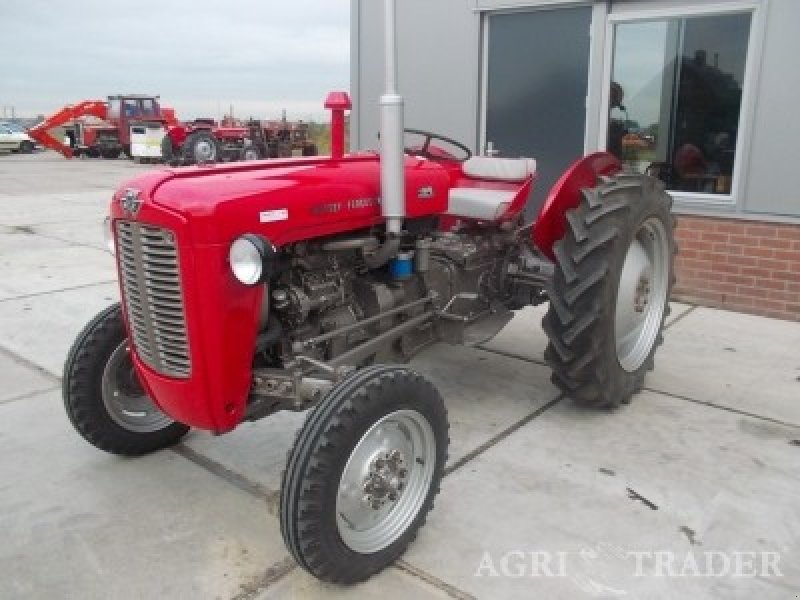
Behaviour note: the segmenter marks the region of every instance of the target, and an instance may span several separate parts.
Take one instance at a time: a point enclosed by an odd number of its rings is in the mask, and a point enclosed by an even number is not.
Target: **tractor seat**
[[[536,163],[535,159],[523,158],[516,159],[473,156],[462,163],[462,172],[470,178],[517,183],[523,182],[529,176],[534,174],[536,170]]]
[[[458,187],[450,189],[448,214],[473,219],[491,221],[498,219],[506,210],[517,195],[517,190],[479,188],[475,187]],[[520,183],[536,172],[536,161],[532,159],[512,159],[475,156],[462,163],[462,170],[469,178],[510,183]]]

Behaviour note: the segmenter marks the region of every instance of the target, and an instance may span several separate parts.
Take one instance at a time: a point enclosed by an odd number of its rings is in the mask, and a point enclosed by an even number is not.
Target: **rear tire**
[[[110,160],[115,160],[119,158],[122,152],[122,148],[107,148],[100,151],[102,158]]]
[[[65,362],[62,392],[67,415],[78,433],[91,444],[110,453],[133,456],[149,453],[175,444],[189,431],[189,427],[172,420],[158,409],[143,391],[127,354],[127,333],[124,326],[121,307],[118,302],[99,313],[78,336]]]
[[[670,213],[672,201],[660,181],[646,176],[624,174],[605,179],[597,188],[582,190],[579,207],[566,212],[567,226],[565,236],[554,245],[555,271],[549,309],[542,323],[549,340],[544,358],[553,371],[552,380],[562,391],[580,404],[610,409],[630,401],[633,394],[641,390],[646,372],[653,369],[655,349],[662,341],[664,321],[669,312],[669,298],[674,281],[673,266],[676,247],[674,240],[674,219]]]
[[[318,150],[316,144],[311,143],[302,147],[302,156],[306,157],[310,157],[318,155]]]
[[[222,158],[222,149],[218,140],[208,130],[198,130],[188,136],[183,145],[183,155],[185,164],[200,164],[216,162],[221,162]]]
[[[334,583],[352,583],[364,580],[386,567],[400,557],[423,524],[439,488],[447,456],[448,428],[446,409],[436,388],[423,377],[404,367],[380,365],[363,368],[340,381],[312,411],[297,436],[283,476],[280,507],[281,529],[285,543],[297,562],[314,576]]]
[[[23,154],[29,154],[33,152],[34,146],[32,142],[26,140],[21,142],[19,148],[19,152]]]

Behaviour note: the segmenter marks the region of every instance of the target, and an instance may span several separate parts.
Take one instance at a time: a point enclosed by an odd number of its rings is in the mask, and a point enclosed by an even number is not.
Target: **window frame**
[[[706,17],[710,16],[749,13],[751,17],[744,76],[732,180],[730,194],[725,195],[698,192],[668,191],[674,200],[676,209],[703,210],[718,212],[741,212],[744,207],[744,196],[746,188],[751,136],[755,114],[755,105],[758,86],[758,78],[763,50],[765,13],[769,0],[739,0],[730,2],[709,4],[700,6],[688,3],[661,8],[632,8],[609,14],[606,23],[603,55],[602,100],[600,109],[597,148],[601,150],[607,150],[607,135],[609,123],[609,92],[612,79],[615,39],[615,26],[619,24],[678,18]]]

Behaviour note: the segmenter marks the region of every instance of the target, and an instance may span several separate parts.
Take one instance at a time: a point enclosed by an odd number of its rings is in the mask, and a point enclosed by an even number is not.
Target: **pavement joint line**
[[[419,579],[445,593],[456,600],[476,600],[476,597],[444,581],[424,570],[414,566],[404,559],[400,558],[391,566],[396,569],[409,575]]]
[[[51,387],[33,391],[21,394],[4,399],[0,399],[0,406],[13,403],[19,401],[24,400],[43,394],[55,391],[60,389],[60,385]]]
[[[531,363],[547,367],[548,365],[542,360],[524,356],[509,352],[486,347],[482,345],[478,345],[473,347],[480,350],[509,358]]]
[[[61,377],[51,372],[45,368],[22,356],[0,344],[0,355],[3,355],[28,368],[33,370],[54,382],[58,383],[60,387]]]
[[[770,417],[714,403],[709,401],[699,400],[686,396],[648,387],[642,389],[664,396],[705,406],[751,418],[768,422],[786,427],[800,429],[800,424],[793,423]]]
[[[676,317],[670,322],[665,324],[664,329],[669,328],[686,317],[690,314],[694,312],[698,307],[697,305],[691,305],[690,308]]]
[[[108,251],[100,246],[96,246],[86,243],[64,238],[54,235],[40,232],[36,230],[34,224],[33,231],[28,235],[35,235],[47,239],[61,242],[70,247],[78,247],[96,250],[104,253],[108,253]]]
[[[508,437],[557,404],[565,398],[565,394],[559,393],[556,397],[506,428],[493,436],[488,440],[463,456],[444,469],[443,477],[448,476]]]
[[[294,570],[298,566],[293,558],[287,555],[267,568],[264,574],[251,583],[245,584],[241,584],[242,590],[230,600],[251,600],[274,584],[281,580]]]
[[[77,290],[95,286],[106,285],[112,283],[117,283],[117,278],[112,280],[107,280],[73,286],[52,290],[38,292],[0,299],[0,303],[3,303],[12,301],[21,300],[43,296],[45,295]]]
[[[259,483],[255,482],[220,463],[198,452],[182,443],[172,447],[172,451],[214,475],[233,485],[243,491],[261,500],[266,500],[268,512],[276,517],[280,491],[271,490]]]

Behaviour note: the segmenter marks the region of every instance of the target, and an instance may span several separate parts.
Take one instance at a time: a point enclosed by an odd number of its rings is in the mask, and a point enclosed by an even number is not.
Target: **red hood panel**
[[[125,184],[117,195],[128,188],[140,189],[142,199],[187,217],[195,244],[226,244],[245,232],[262,234],[277,245],[339,233],[370,226],[381,222],[380,199],[380,167],[377,155],[367,154],[336,160],[314,158],[275,160],[244,164],[192,167],[148,173]],[[412,218],[447,212],[448,171],[436,162],[413,158],[406,158],[406,198],[407,216]]]

